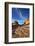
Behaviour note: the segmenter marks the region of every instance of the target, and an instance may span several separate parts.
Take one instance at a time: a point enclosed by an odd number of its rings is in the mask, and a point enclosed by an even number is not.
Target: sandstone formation
[[[30,24],[29,19],[26,19],[24,23],[24,25],[29,25]]]
[[[15,32],[13,33],[16,33],[12,36],[15,38],[25,37],[29,37],[29,23],[30,25],[29,20],[28,18],[27,21],[26,19],[23,26],[19,26],[19,24],[17,28],[13,27],[15,28]]]

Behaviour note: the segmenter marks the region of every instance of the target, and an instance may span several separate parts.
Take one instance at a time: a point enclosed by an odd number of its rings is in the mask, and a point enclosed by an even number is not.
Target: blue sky
[[[18,22],[20,25],[24,23],[25,20],[29,18],[29,8],[12,8],[12,21],[15,22],[13,21],[18,21]]]

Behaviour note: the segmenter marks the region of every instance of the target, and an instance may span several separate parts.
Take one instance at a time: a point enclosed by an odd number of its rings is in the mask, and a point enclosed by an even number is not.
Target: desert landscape
[[[20,38],[29,37],[29,33],[30,35],[29,30],[30,32],[29,27],[30,29],[29,24],[30,26],[29,17],[29,8],[12,8],[12,38]]]
[[[15,23],[12,23],[12,38],[18,38],[29,37],[29,33],[30,35],[29,31],[29,27],[30,23],[29,24],[29,19],[25,20],[24,24],[21,25],[17,23],[19,22],[15,21]]]

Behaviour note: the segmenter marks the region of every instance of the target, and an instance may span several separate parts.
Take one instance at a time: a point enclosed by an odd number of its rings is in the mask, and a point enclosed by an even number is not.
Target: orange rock
[[[29,19],[26,19],[24,23],[25,25],[29,25],[30,24]]]

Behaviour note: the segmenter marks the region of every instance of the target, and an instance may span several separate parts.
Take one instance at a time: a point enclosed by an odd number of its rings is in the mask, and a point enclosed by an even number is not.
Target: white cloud
[[[16,8],[17,12],[18,13],[20,18],[23,19],[25,19],[25,17],[23,17],[21,11]]]

